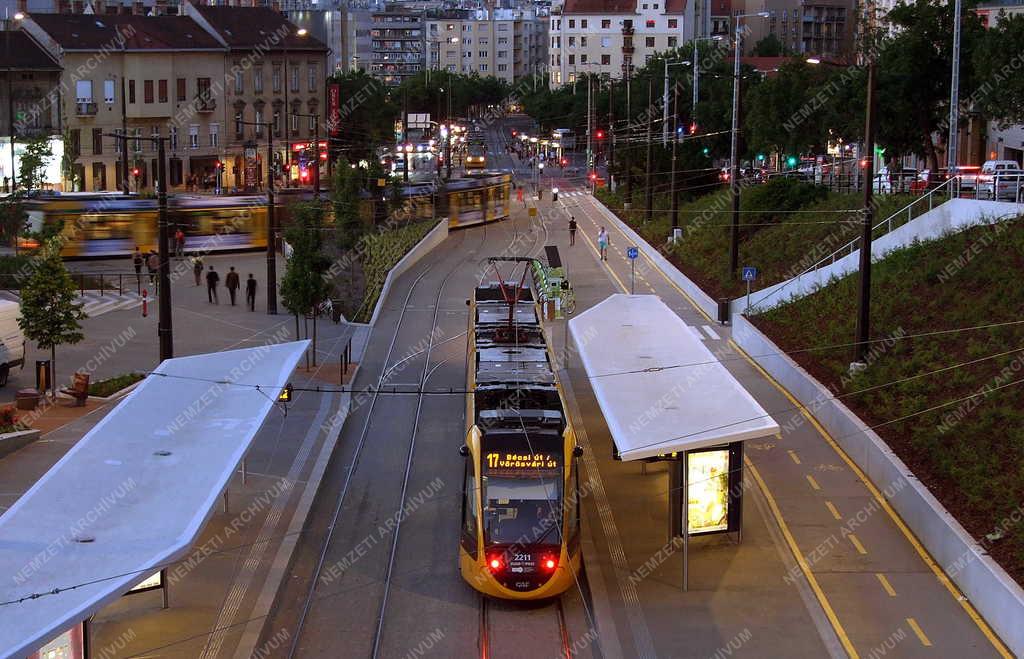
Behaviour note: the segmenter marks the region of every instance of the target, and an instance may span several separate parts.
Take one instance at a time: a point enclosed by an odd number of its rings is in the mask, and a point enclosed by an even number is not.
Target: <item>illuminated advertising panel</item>
[[[85,623],[78,623],[69,630],[61,634],[42,647],[36,652],[31,654],[28,659],[84,659],[86,640]]]
[[[685,505],[689,535],[696,535],[738,531],[741,523],[742,501],[742,441],[734,443],[688,452],[686,473],[688,500]]]

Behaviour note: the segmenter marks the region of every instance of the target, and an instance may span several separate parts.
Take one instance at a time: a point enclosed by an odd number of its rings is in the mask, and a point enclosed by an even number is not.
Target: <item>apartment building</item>
[[[854,49],[854,34],[857,23],[858,0],[733,0],[732,7],[745,13],[769,12],[768,18],[752,17],[744,20],[744,24],[749,30],[744,40],[744,53],[749,54],[758,41],[773,33],[787,49],[796,54],[838,60],[845,60],[852,56]]]
[[[60,121],[59,104],[49,102],[50,95],[55,95],[60,81],[60,67],[58,62],[23,30],[4,30],[0,35],[0,50],[3,54],[5,72],[0,94],[0,134],[4,135],[0,143],[0,190],[8,191],[12,174],[12,137],[21,140],[59,133]],[[19,172],[14,169],[13,173],[16,178]]]
[[[543,70],[545,63],[546,19],[529,10],[482,9],[473,11],[466,10],[432,13],[425,18],[427,55],[426,66],[430,69],[501,78],[510,83]]]
[[[225,186],[243,189],[262,188],[268,167],[265,158],[266,129],[242,122],[270,123],[275,147],[275,160],[281,165],[288,184],[304,179],[303,158],[317,132],[324,141],[327,133],[322,126],[326,121],[327,109],[325,105],[328,49],[322,42],[285,19],[280,12],[264,7],[249,8],[189,5],[185,6],[186,15],[214,36],[223,48],[221,96],[224,107],[225,136],[224,171]],[[255,148],[259,166],[247,168],[244,153]]]
[[[552,8],[549,20],[548,52],[551,87],[572,83],[583,73],[601,74],[617,78],[650,60],[656,53],[675,48],[690,40],[693,36],[692,11],[684,0],[566,0],[560,8]]]
[[[371,18],[371,31],[372,49],[370,67],[370,73],[388,86],[398,86],[406,79],[420,72],[425,67],[425,11],[415,10],[396,5],[389,5],[382,11],[373,12]]]
[[[129,137],[169,137],[169,185],[181,186],[206,163],[214,163],[222,152],[221,132],[223,124],[216,99],[200,100],[213,81],[223,78],[223,50],[220,44],[193,21],[179,16],[38,14],[26,16],[21,25],[63,68],[57,93],[53,98],[63,119],[65,154],[76,158],[77,188],[90,191],[117,189],[123,179],[118,141],[110,136],[126,128]],[[156,145],[148,141],[129,139],[129,168],[139,171],[138,177],[131,177],[132,190],[151,188],[156,171]]]

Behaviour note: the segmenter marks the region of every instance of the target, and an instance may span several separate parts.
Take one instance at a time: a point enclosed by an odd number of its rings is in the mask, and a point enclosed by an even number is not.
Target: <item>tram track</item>
[[[503,659],[523,656],[523,642],[522,633],[524,629],[530,630],[530,654],[536,656],[569,659],[573,658],[573,644],[566,619],[565,609],[561,598],[539,602],[509,602],[496,600],[480,595],[478,648],[480,659]]]

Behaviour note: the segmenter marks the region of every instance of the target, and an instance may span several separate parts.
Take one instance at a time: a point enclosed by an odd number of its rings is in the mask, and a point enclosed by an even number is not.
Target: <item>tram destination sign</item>
[[[528,476],[534,474],[538,471],[548,471],[560,469],[560,456],[554,453],[542,452],[535,453],[509,450],[496,450],[485,453],[484,459],[488,473],[493,476]]]

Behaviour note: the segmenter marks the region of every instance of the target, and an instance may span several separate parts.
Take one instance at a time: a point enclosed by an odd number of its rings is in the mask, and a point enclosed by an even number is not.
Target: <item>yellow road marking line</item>
[[[829,601],[818,583],[787,525],[775,500],[757,469],[747,456],[744,456],[744,462],[748,470],[754,478],[768,503],[771,512],[782,533],[789,548],[837,635],[841,643],[851,659],[858,659],[859,655],[837,617]]]
[[[837,509],[831,501],[825,501],[826,506],[836,520],[841,520],[842,517]]]
[[[794,462],[795,464],[799,465],[801,464],[801,460],[793,450],[788,450],[788,453],[791,458]]]
[[[881,573],[876,573],[876,576],[880,582],[883,588],[887,593],[891,597],[896,597],[897,595],[895,590],[885,575]]]
[[[806,473],[806,478],[809,483],[814,490],[820,491],[821,487],[813,477],[812,475]]]
[[[850,533],[848,537],[850,541],[861,555],[867,555],[867,551],[863,545],[858,538],[854,534]]]
[[[793,395],[749,356],[749,355],[730,338],[729,344],[741,355],[797,408],[810,422],[833,449],[848,465],[886,512],[938,579],[974,622],[1001,656],[1005,659],[1015,659],[1013,655],[980,615],[967,598],[962,594],[928,552],[874,485],[817,420]]]
[[[917,622],[914,618],[906,618],[906,621],[916,634],[922,644],[927,647],[933,646],[931,642],[925,634]]]
[[[616,274],[609,264],[604,267],[611,275],[625,294],[629,289],[624,284],[617,274]],[[587,243],[594,252],[597,257],[599,262],[602,262],[600,258],[600,253],[595,245],[587,235],[583,232],[582,236]],[[609,262],[605,261],[606,265]]]
[[[781,432],[776,432],[775,434],[775,438],[780,441],[783,439]]]

